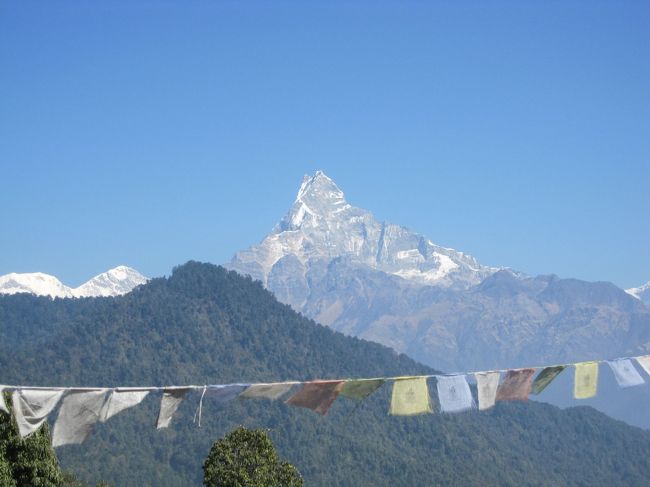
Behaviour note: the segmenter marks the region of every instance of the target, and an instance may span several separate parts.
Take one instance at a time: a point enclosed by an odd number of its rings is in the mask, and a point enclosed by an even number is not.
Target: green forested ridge
[[[187,397],[168,431],[153,429],[160,395],[150,394],[142,404],[98,426],[84,445],[58,448],[62,464],[86,480],[106,479],[115,485],[201,485],[202,467],[213,441],[239,425],[268,428],[281,456],[299,469],[307,485],[646,485],[650,467],[650,433],[614,421],[589,408],[560,410],[545,404],[499,404],[494,410],[449,416],[438,414],[407,418],[387,416],[391,386],[387,385],[360,405],[344,398],[338,399],[327,417],[321,418],[313,412],[263,400],[239,400],[220,406],[205,400],[201,429],[191,422],[199,397]],[[156,279],[123,297],[58,300],[28,296],[0,296],[0,382],[46,385],[106,386],[194,384],[393,375],[427,373],[431,370],[378,345],[343,336],[306,319],[276,301],[260,284],[213,265],[191,262],[175,269],[170,279]]]

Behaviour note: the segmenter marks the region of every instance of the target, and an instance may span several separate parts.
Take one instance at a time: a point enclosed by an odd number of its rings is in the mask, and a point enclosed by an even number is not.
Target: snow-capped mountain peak
[[[626,290],[627,293],[640,300],[645,302],[650,303],[650,281],[645,284],[641,286],[633,288],[627,289]]]
[[[76,288],[70,288],[55,277],[44,273],[11,273],[0,277],[0,294],[30,293],[35,295],[57,297],[61,298],[80,297],[115,296],[126,294],[139,285],[146,283],[148,279],[134,269],[122,265],[98,275]]]
[[[56,297],[72,297],[72,290],[55,277],[41,272],[33,273],[10,273],[0,277],[0,294],[32,293],[38,295]]]
[[[122,265],[96,276],[72,291],[75,297],[106,296],[115,296],[125,294],[129,292],[137,286],[147,282],[147,278],[134,269],[127,266]]]
[[[305,175],[292,207],[274,230],[278,232],[298,229],[302,227],[315,227],[322,223],[322,220],[334,217],[337,214],[350,208],[345,199],[344,194],[338,187],[332,179],[319,170],[313,177]]]
[[[401,226],[377,221],[369,211],[348,205],[343,192],[333,180],[318,170],[313,176],[305,176],[293,204],[287,213],[269,235],[259,244],[236,254],[229,267],[258,279],[271,288],[269,280],[279,279],[283,282],[293,276],[300,275],[304,277],[313,268],[321,267],[334,259],[344,258],[354,265],[361,265],[417,283],[449,287],[466,288],[477,283],[498,269],[483,266],[467,254],[436,245],[428,239]]]

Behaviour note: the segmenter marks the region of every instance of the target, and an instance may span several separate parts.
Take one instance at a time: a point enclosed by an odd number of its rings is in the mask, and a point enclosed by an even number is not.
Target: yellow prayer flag
[[[597,391],[598,374],[599,366],[598,362],[584,362],[575,364],[574,393],[574,399],[584,399],[592,397],[596,395]]]
[[[392,392],[392,396],[389,414],[394,415],[414,415],[432,412],[431,404],[426,377],[410,377],[395,379]]]

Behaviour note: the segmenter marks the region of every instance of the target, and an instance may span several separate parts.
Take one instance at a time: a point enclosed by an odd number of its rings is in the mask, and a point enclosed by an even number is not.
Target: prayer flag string
[[[466,378],[473,376],[476,382],[478,410],[490,409],[498,401],[527,400],[529,394],[540,394],[567,367],[575,367],[573,398],[584,399],[596,396],[600,363],[607,363],[620,387],[640,386],[646,382],[633,363],[635,361],[646,374],[650,375],[650,355],[604,360],[537,366],[516,369],[501,369],[456,373],[442,373],[406,376],[298,381],[286,381],[270,383],[243,383],[208,385],[121,387],[54,387],[11,385],[0,385],[0,412],[9,413],[3,392],[10,393],[13,413],[20,436],[24,438],[34,433],[61,402],[53,431],[53,447],[83,442],[96,422],[104,422],[125,410],[137,406],[151,393],[162,392],[156,428],[167,428],[180,405],[190,392],[201,392],[195,419],[200,427],[204,399],[219,403],[225,403],[235,399],[260,399],[277,400],[290,393],[284,404],[306,408],[325,416],[339,395],[359,402],[373,394],[389,381],[393,383],[389,414],[406,416],[430,413],[434,410],[426,380],[435,377],[440,408],[443,413],[456,413],[473,409],[477,406]],[[538,369],[542,369],[534,380],[533,376]]]

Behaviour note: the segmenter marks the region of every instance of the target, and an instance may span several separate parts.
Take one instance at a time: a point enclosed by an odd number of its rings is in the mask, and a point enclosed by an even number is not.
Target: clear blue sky
[[[1,1],[0,11],[0,273],[45,271],[74,286],[115,265],[127,264],[150,276],[169,274],[172,267],[192,258],[222,264],[237,250],[260,241],[291,205],[303,175],[322,168],[345,191],[350,203],[369,209],[380,219],[400,223],[431,238],[436,243],[468,252],[487,265],[509,266],[530,274],[551,273],[590,280],[608,280],[626,288],[650,281],[650,3],[646,1],[441,2],[327,2],[110,1],[56,2]]]

